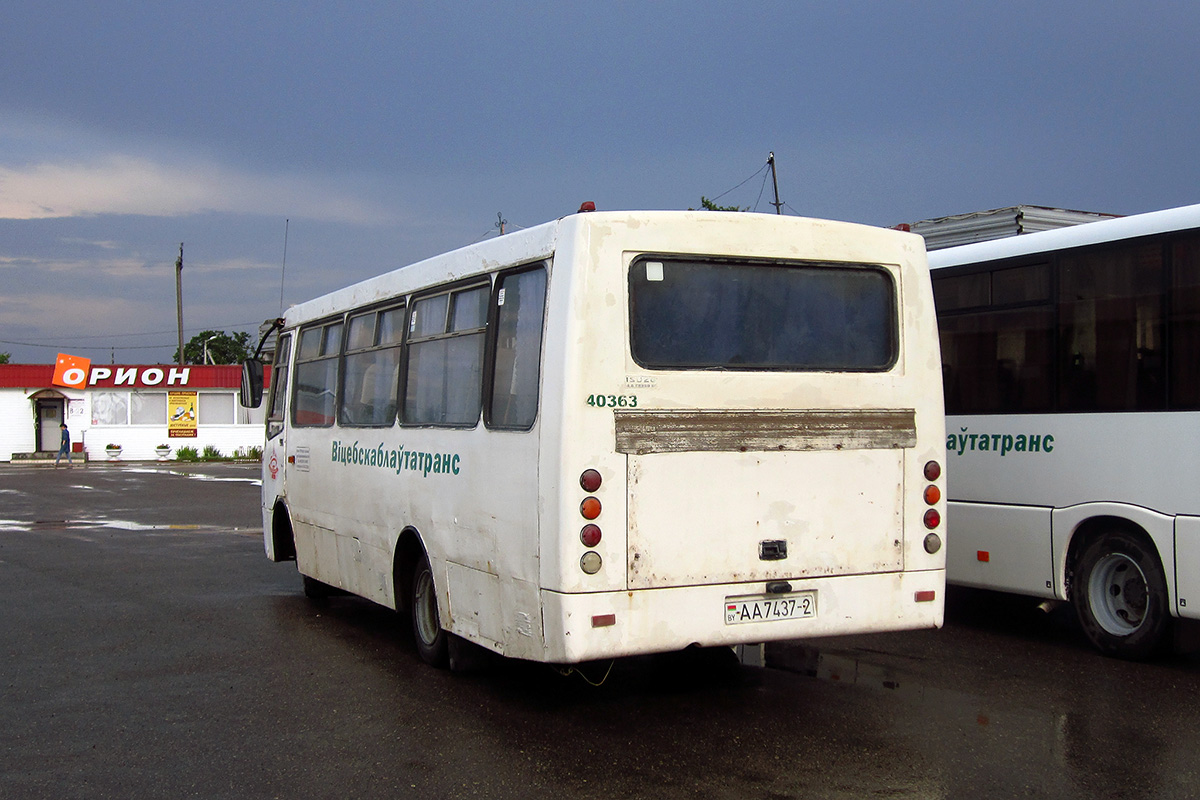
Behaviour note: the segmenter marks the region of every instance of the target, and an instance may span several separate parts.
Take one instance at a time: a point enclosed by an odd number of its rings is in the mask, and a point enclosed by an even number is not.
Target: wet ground
[[[1185,654],[1142,665],[1105,659],[1088,649],[1067,608],[1046,613],[1022,598],[963,590],[950,593],[944,630],[770,645],[767,669],[739,667],[727,653],[680,654],[593,665],[566,676],[546,666],[502,661],[465,677],[430,669],[418,660],[410,636],[393,613],[356,598],[305,599],[292,564],[270,564],[262,554],[255,467],[220,465],[172,468],[99,465],[71,470],[0,467],[0,687],[0,798],[169,797],[822,798],[1199,797],[1200,657]]]

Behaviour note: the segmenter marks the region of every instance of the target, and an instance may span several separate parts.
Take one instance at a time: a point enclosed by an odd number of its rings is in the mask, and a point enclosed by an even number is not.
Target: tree
[[[230,334],[221,331],[205,330],[190,339],[184,346],[184,363],[191,364],[213,363],[218,364],[237,364],[249,358],[250,354],[250,334],[246,332],[237,332]],[[172,359],[178,364],[179,354],[177,349]],[[209,363],[204,360],[206,345]]]
[[[737,206],[718,206],[711,200],[706,197],[702,196],[701,199],[702,208],[706,210],[715,211],[729,211],[740,212],[750,210],[747,208],[741,208]]]
[[[10,362],[11,354],[7,352],[0,352],[0,364],[7,364]]]

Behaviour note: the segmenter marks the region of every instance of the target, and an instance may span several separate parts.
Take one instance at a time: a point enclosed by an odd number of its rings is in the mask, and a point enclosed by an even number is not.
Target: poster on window
[[[197,434],[197,392],[168,392],[168,438],[195,438]]]

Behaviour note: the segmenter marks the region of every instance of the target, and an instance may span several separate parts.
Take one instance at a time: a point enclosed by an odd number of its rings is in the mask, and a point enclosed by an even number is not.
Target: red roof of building
[[[91,367],[86,388],[123,388],[178,390],[212,388],[238,389],[241,385],[241,365],[116,365],[96,364]],[[26,389],[54,387],[55,364],[26,365],[22,364],[0,364],[0,388],[21,388]],[[268,384],[270,368],[264,370]]]

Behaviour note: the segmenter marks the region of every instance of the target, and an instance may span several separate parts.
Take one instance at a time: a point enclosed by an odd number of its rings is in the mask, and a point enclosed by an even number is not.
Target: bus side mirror
[[[242,362],[242,373],[240,391],[240,404],[247,408],[256,408],[260,406],[262,401],[264,380],[263,379],[264,370],[263,363],[255,358]]]

